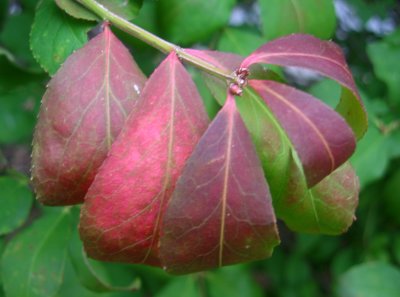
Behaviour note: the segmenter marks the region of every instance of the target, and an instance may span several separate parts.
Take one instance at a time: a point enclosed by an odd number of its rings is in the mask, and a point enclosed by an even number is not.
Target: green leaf
[[[143,0],[97,0],[97,2],[101,4],[109,10],[114,13],[128,20],[131,20],[135,18],[139,12],[143,2]],[[76,18],[81,19],[93,21],[99,20],[99,18],[93,13],[82,5],[76,2],[76,0],[56,0],[57,5],[66,12],[70,15]]]
[[[336,26],[336,16],[333,1],[331,0],[260,0],[262,26],[264,34],[268,39],[272,39],[293,33],[307,33],[323,39],[328,39],[334,34]]]
[[[0,179],[0,187],[1,191],[0,195],[0,199],[2,206],[0,209],[0,236],[9,233],[22,225],[26,221],[33,202],[33,195],[26,180],[19,179],[7,176],[2,176]]]
[[[400,53],[400,42],[394,42],[393,39],[397,39],[400,34],[400,28],[390,36],[386,37],[383,41],[380,41],[368,44],[367,48],[367,52],[370,59],[373,65],[376,76],[384,82],[385,82],[388,88],[388,95],[391,102],[400,106],[400,74],[398,70],[399,69]]]
[[[328,79],[322,79],[322,80],[314,84],[313,84],[309,90],[309,92],[317,98],[321,99],[326,104],[334,109],[338,105],[340,96],[341,96],[341,86],[332,80]]]
[[[178,293],[179,296],[192,297],[200,297],[202,296],[196,283],[196,278],[192,275],[187,276],[177,277],[172,281],[167,284],[168,285],[155,295],[155,297],[176,297]]]
[[[390,160],[390,154],[391,142],[388,135],[384,135],[373,125],[371,125],[364,137],[358,142],[356,150],[350,160],[356,171],[359,177],[361,188],[363,188],[368,184],[380,178],[384,175]]]
[[[213,273],[209,273],[206,275],[207,285],[209,289],[209,297],[218,297],[222,296],[237,297],[249,296],[254,297],[260,297],[264,296],[261,287],[252,276],[248,270],[244,269],[243,265],[235,265],[237,266],[224,267],[220,269]]]
[[[400,201],[399,197],[400,189],[400,170],[398,170],[385,182],[383,190],[384,192],[384,200],[385,204],[384,206],[389,217],[395,222],[400,225],[400,219],[399,215],[400,211]]]
[[[40,104],[41,95],[43,91],[43,87],[36,83],[28,83],[24,86],[9,90],[8,92],[2,93],[0,90],[0,128],[0,143],[11,143],[32,141],[31,140],[33,129],[36,119],[37,110]]]
[[[0,44],[2,45],[2,49],[0,49],[0,55],[5,55],[9,60],[11,62],[23,69],[33,72],[42,72],[41,68],[35,60],[29,48],[29,34],[34,15],[34,10],[32,7],[37,0],[25,0],[21,3],[24,8],[21,13],[11,14],[7,15],[4,25],[0,31]]]
[[[158,0],[158,15],[160,27],[163,28],[165,37],[169,40],[185,46],[197,42],[202,41],[207,38],[213,33],[227,24],[232,10],[236,0],[211,0],[203,1],[181,0]]]
[[[8,244],[1,260],[1,270],[5,293],[9,297],[35,297],[54,296],[61,286],[67,252],[67,245],[71,234],[70,213],[68,208],[62,208],[57,211],[47,213],[34,222],[31,226],[27,228],[13,238]]]
[[[265,41],[260,35],[255,32],[248,30],[244,28],[228,28],[224,29],[220,38],[218,42],[217,49],[221,51],[232,52],[244,56],[246,56],[253,52],[255,49],[262,45]]]
[[[337,296],[344,297],[375,297],[379,296],[392,297],[398,297],[400,290],[400,270],[389,264],[378,262],[373,263],[366,263],[354,267],[341,276],[337,290]]]
[[[98,21],[99,17],[95,14],[76,1],[74,0],[55,0],[55,2],[58,6],[60,8],[66,12],[66,13],[75,18],[92,21]]]
[[[87,22],[71,18],[58,8],[53,0],[42,0],[38,5],[32,27],[30,39],[31,48],[35,58],[48,73],[54,74],[67,57],[75,50],[83,46],[87,39],[86,33],[90,29],[91,24]]]

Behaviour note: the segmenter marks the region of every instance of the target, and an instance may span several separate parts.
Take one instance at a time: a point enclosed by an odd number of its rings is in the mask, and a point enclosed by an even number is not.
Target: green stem
[[[104,20],[111,22],[114,26],[139,39],[153,47],[165,53],[169,53],[175,51],[178,57],[182,60],[191,64],[196,67],[201,69],[206,72],[213,75],[227,80],[231,82],[236,82],[236,77],[232,74],[227,72],[199,58],[189,54],[182,48],[159,37],[131,23],[110,11],[105,7],[94,0],[76,0],[87,8],[99,16]]]

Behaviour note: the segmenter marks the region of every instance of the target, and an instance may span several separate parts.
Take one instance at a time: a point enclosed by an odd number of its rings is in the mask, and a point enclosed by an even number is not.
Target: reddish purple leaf
[[[302,163],[309,187],[311,187],[316,184],[345,162],[352,154],[355,148],[355,139],[352,131],[342,117],[329,107],[317,99],[308,94],[283,84],[271,81],[265,81],[251,80],[249,83],[264,100],[280,122],[291,140]]]
[[[32,170],[33,184],[38,198],[42,203],[50,205],[68,205],[82,202],[88,188],[93,180],[98,168],[103,161],[113,141],[117,136],[125,122],[127,116],[137,102],[137,98],[145,82],[145,78],[128,51],[123,45],[112,33],[107,26],[104,31],[85,46],[70,56],[50,82],[44,97],[33,141]]]
[[[318,72],[330,78],[335,80],[344,87],[341,100],[337,108],[338,112],[343,116],[352,128],[357,138],[361,138],[367,129],[367,117],[364,106],[359,95],[351,73],[346,63],[345,58],[339,46],[330,41],[323,41],[309,35],[295,34],[274,40],[262,46],[249,56],[242,62],[241,67],[249,67],[253,64],[259,63],[274,64],[284,66],[295,66],[307,68]]]
[[[202,138],[187,162],[166,211],[163,222],[160,249],[161,260],[164,267],[168,272],[179,274],[193,272],[248,261],[266,258],[271,255],[273,247],[279,243],[279,239],[268,186],[265,180],[262,169],[249,135],[239,114],[236,109],[234,98],[229,96],[224,107],[218,114]]]
[[[101,260],[159,265],[158,252],[159,228],[165,206],[171,195],[184,164],[207,127],[208,121],[201,99],[190,76],[173,53],[157,68],[148,81],[137,106],[128,119],[125,127],[111,149],[108,157],[104,162],[87,194],[81,215],[80,232],[86,251],[90,257]]]

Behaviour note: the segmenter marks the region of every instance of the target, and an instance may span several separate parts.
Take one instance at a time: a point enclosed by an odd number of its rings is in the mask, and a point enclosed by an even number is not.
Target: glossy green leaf
[[[109,10],[114,13],[128,20],[132,20],[136,17],[140,10],[143,0],[97,0],[97,2],[101,4]],[[93,13],[82,5],[78,3],[74,0],[56,0],[57,5],[66,12],[70,15],[78,19],[91,20],[93,21],[101,19]]]
[[[75,18],[92,21],[96,21],[100,18],[95,14],[76,1],[74,0],[55,0],[55,2],[58,6],[60,8],[66,12],[66,13]]]
[[[72,18],[59,9],[53,0],[42,0],[37,7],[33,25],[31,30],[30,41],[31,48],[34,56],[46,72],[53,75],[70,54],[77,49],[83,46],[87,39],[86,33],[91,27],[90,23],[80,20],[76,20]]]
[[[400,290],[400,270],[397,268],[389,264],[378,262],[372,262],[359,265],[352,268],[344,274],[341,277],[338,284],[337,293],[337,297],[375,297],[379,296],[392,297],[398,297]]]
[[[333,0],[259,0],[261,11],[262,29],[263,27],[264,34],[268,39],[272,39],[293,33],[305,33],[312,34],[320,38],[327,39],[331,37],[334,34],[336,26],[336,15]]]
[[[398,30],[391,35],[385,38],[384,40],[372,43],[368,45],[367,50],[368,55],[373,65],[375,73],[379,79],[381,79],[387,85],[388,91],[388,96],[391,102],[400,107],[400,75],[398,69],[399,69],[400,51],[400,43],[393,39],[398,38],[395,36],[400,36],[400,30]]]
[[[51,296],[55,295],[61,286],[66,258],[67,252],[67,244],[71,235],[70,213],[68,207],[44,214],[30,226],[14,237],[8,244],[1,260],[1,270],[5,293],[9,297],[36,297]]]
[[[33,195],[28,185],[27,181],[20,178],[15,178],[7,176],[2,176],[0,179],[0,199],[2,206],[0,209],[0,235],[6,234],[14,230],[22,225],[28,217],[33,200]]]
[[[248,55],[265,42],[265,41],[260,35],[255,32],[248,30],[244,28],[227,28],[222,31],[221,36],[218,42],[217,48],[219,51],[232,52],[244,56]]]
[[[168,40],[183,45],[188,45],[198,41],[202,41],[208,37],[213,33],[227,24],[233,7],[236,1],[234,0],[211,0],[203,1],[181,0],[158,0],[158,15],[160,27],[162,28],[165,36]]]

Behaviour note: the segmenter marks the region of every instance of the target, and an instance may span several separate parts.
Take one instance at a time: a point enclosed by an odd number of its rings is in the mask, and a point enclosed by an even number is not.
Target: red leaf
[[[271,81],[263,81],[251,80],[249,83],[261,96],[280,122],[291,140],[302,163],[309,187],[311,187],[316,184],[345,162],[352,154],[355,148],[355,139],[352,131],[342,117],[329,107],[312,96],[308,94],[286,85]]]
[[[172,192],[186,160],[208,125],[208,120],[201,99],[193,82],[175,54],[170,54],[166,60],[157,68],[148,81],[137,106],[128,118],[126,126],[114,144],[88,192],[82,210],[80,226],[81,237],[88,255],[95,259],[159,265],[157,246],[159,227],[164,208]]]
[[[345,88],[342,94],[341,100],[337,108],[338,112],[343,116],[352,128],[357,138],[361,138],[367,129],[367,117],[364,106],[359,95],[351,73],[346,63],[345,58],[339,46],[332,42],[320,40],[310,35],[295,34],[274,40],[262,46],[249,56],[242,62],[241,67],[249,67],[253,64],[259,63],[274,64],[284,66],[296,66],[311,69],[339,82]]]
[[[273,247],[279,243],[275,216],[272,208],[270,195],[260,163],[249,135],[239,114],[236,109],[233,97],[229,96],[224,107],[218,114],[200,141],[186,164],[167,209],[163,220],[160,253],[162,263],[168,272],[180,274],[208,269],[225,265],[265,258],[271,255]]]
[[[50,82],[44,97],[33,141],[33,159],[32,172],[33,184],[38,198],[42,203],[50,205],[68,205],[82,202],[88,188],[93,180],[98,168],[104,160],[112,142],[116,138],[125,122],[127,115],[133,108],[137,101],[137,97],[146,79],[133,60],[129,52],[123,45],[112,33],[107,26],[102,34],[89,41],[87,45],[70,56]]]

